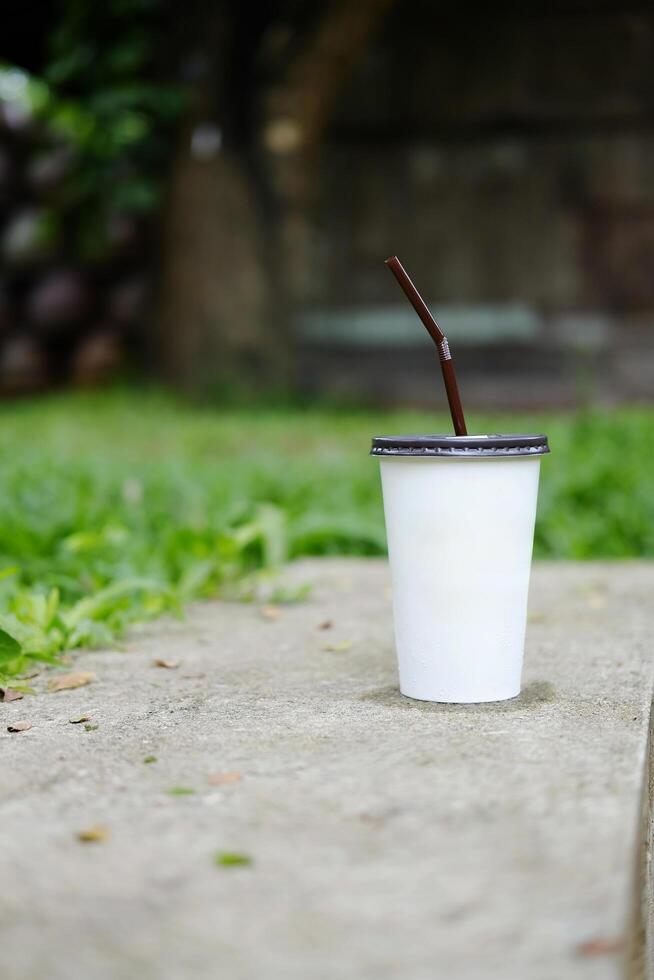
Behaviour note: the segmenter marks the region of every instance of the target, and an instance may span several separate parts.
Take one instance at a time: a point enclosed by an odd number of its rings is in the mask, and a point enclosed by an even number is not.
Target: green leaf
[[[264,566],[269,567],[279,567],[287,558],[288,551],[287,546],[286,519],[284,512],[278,507],[271,505],[261,505],[257,513],[257,523],[260,530],[263,546]]]
[[[106,616],[119,604],[121,599],[132,596],[136,593],[159,594],[168,592],[168,587],[150,579],[134,578],[115,582],[91,596],[76,603],[63,617],[68,628],[72,629],[86,619],[91,620]]]
[[[61,666],[62,662],[62,657],[60,654],[48,653],[44,651],[25,651],[24,656],[26,660],[36,661],[47,664],[51,666]]]
[[[248,855],[243,853],[229,852],[225,852],[219,851],[214,856],[214,862],[217,866],[229,868],[232,867],[240,867],[249,866],[253,863],[252,858]]]
[[[215,575],[217,562],[213,559],[192,563],[184,572],[179,580],[178,587],[181,595],[183,599],[187,599],[194,598],[202,594],[213,575]]]
[[[285,585],[273,586],[267,600],[274,604],[294,604],[302,602],[311,594],[312,588],[311,583],[304,583],[293,586]]]
[[[51,61],[46,71],[46,80],[54,86],[60,85],[75,76],[80,74],[91,65],[96,54],[94,47],[87,43],[82,43],[68,49],[62,56]]]
[[[50,592],[47,599],[45,614],[45,628],[52,626],[57,616],[60,600],[60,594],[59,589],[55,587]]]
[[[0,663],[5,663],[14,660],[21,655],[22,651],[21,644],[11,635],[3,629],[0,629]]]

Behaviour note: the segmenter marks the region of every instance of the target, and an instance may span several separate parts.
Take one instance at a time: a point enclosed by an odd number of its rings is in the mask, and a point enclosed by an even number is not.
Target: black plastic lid
[[[499,434],[458,436],[456,435],[427,435],[381,436],[372,439],[371,456],[439,456],[443,457],[454,456],[478,457],[531,456],[549,453],[548,438],[544,435]]]

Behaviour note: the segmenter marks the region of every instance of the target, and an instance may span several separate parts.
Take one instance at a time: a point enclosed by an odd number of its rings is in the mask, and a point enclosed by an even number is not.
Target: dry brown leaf
[[[175,669],[179,667],[179,662],[177,661],[168,660],[163,658],[154,658],[153,665],[161,668],[170,669]]]
[[[105,842],[109,836],[109,832],[107,828],[101,825],[95,825],[77,832],[76,835],[78,840],[82,842],[89,842],[98,843]]]
[[[209,774],[207,778],[209,784],[215,786],[234,784],[242,780],[242,774],[237,771],[228,771],[224,772],[217,772]]]
[[[624,948],[625,943],[624,938],[620,937],[606,938],[598,937],[580,944],[577,948],[577,954],[581,956],[586,956],[611,955],[621,952]]]
[[[367,812],[359,813],[359,818],[362,822],[375,825],[378,824],[382,824],[384,821],[384,817],[380,815]]]
[[[69,719],[69,723],[74,724],[79,724],[84,722],[88,722],[90,720],[91,716],[83,714]]]
[[[7,726],[7,731],[11,733],[15,733],[19,732],[26,731],[32,728],[32,724],[27,721],[19,721],[11,724]]]
[[[23,698],[24,696],[22,692],[8,688],[4,689],[0,689],[0,701],[5,702],[9,702],[19,700]]]
[[[333,621],[328,619],[318,624],[317,629],[321,630],[325,630],[329,629],[333,627]]]
[[[283,611],[279,607],[272,605],[267,605],[262,607],[260,611],[262,616],[267,619],[273,620],[277,620],[283,616]]]
[[[68,674],[61,675],[51,678],[48,682],[48,690],[53,693],[60,691],[78,688],[86,685],[96,679],[96,674],[93,672],[76,672]]]
[[[322,649],[327,652],[344,652],[348,650],[352,647],[352,642],[347,640],[327,645]]]

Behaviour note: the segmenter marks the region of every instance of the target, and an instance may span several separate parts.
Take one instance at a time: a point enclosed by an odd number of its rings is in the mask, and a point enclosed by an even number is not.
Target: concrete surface
[[[184,980],[197,977],[225,980],[469,980],[579,980],[643,976],[644,927],[637,913],[648,887],[641,815],[652,691],[653,565],[539,565],[534,572],[524,694],[510,703],[475,706],[436,706],[403,699],[396,690],[387,568],[381,561],[302,562],[288,573],[294,580],[314,582],[312,598],[269,619],[256,606],[209,603],[193,607],[185,623],[165,621],[133,631],[124,649],[80,655],[75,668],[97,672],[97,681],[85,688],[0,705],[0,931],[2,980]],[[97,823],[108,828],[105,842],[81,843],[75,834]],[[245,853],[251,866],[216,866],[216,851]],[[212,787],[209,773],[239,771],[241,781]],[[91,715],[97,731],[68,723],[81,712]],[[31,720],[32,730],[9,735],[7,723]],[[177,670],[153,666],[155,656],[181,661]],[[194,795],[170,796],[172,787],[192,788]]]

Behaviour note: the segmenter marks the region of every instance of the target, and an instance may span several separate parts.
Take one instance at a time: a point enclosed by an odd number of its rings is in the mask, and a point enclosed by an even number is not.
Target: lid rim
[[[476,436],[432,435],[382,436],[373,438],[370,455],[377,456],[423,456],[427,457],[442,456],[448,457],[457,456],[491,457],[506,456],[528,456],[543,455],[550,452],[547,435],[542,434],[495,434]]]

